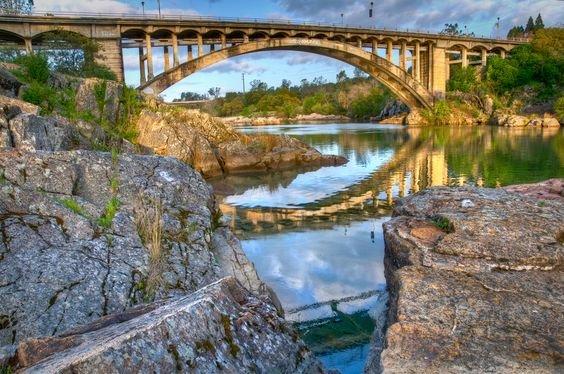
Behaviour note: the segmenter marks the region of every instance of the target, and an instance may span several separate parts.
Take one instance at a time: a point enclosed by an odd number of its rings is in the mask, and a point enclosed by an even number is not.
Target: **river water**
[[[381,224],[389,219],[394,200],[430,186],[457,186],[467,184],[492,187],[534,182],[554,177],[564,177],[564,132],[559,129],[511,129],[496,127],[474,127],[406,128],[401,126],[362,123],[358,124],[319,124],[240,127],[240,132],[253,133],[286,134],[298,138],[326,154],[340,154],[350,161],[344,166],[285,171],[268,174],[231,176],[211,181],[218,197],[222,211],[241,240],[245,253],[254,263],[261,278],[276,291],[286,312],[286,318],[296,323],[303,339],[328,368],[337,369],[344,373],[361,373],[366,360],[374,324],[372,317],[385,308],[386,298],[383,262],[384,248]]]

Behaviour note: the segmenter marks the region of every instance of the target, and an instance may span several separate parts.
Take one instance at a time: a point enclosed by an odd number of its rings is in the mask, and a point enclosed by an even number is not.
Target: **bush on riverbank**
[[[545,111],[547,107],[551,108],[557,113],[557,104],[563,96],[564,90],[563,82],[564,76],[564,29],[560,28],[539,29],[535,34],[531,44],[519,46],[512,50],[506,59],[495,56],[489,57],[485,68],[478,70],[473,67],[455,69],[451,75],[448,85],[448,92],[461,92],[473,95],[482,101],[487,95],[493,99],[494,109],[506,109],[518,112],[527,109],[530,113]]]
[[[317,77],[311,82],[305,79],[301,81],[299,85],[292,85],[290,81],[284,80],[279,87],[268,87],[266,83],[256,80],[251,82],[251,90],[245,94],[230,92],[226,94],[224,98],[217,98],[203,106],[202,110],[210,114],[223,117],[232,116],[258,117],[275,116],[282,118],[292,118],[300,114],[345,115],[358,120],[367,120],[372,117],[378,116],[385,105],[392,97],[391,93],[381,84],[359,72],[352,78],[347,77],[343,70],[337,77],[337,83],[330,83],[321,77]],[[190,93],[184,93],[186,97]]]

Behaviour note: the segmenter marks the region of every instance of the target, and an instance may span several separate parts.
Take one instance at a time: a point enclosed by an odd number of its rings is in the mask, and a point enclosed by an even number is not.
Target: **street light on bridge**
[[[161,18],[161,7],[160,0],[157,0],[158,6],[158,10],[159,18]]]
[[[370,2],[369,14],[369,18],[372,18],[373,16],[373,2]]]
[[[145,7],[145,1],[141,1],[142,9],[142,13],[144,17],[145,15],[145,10],[144,5]]]

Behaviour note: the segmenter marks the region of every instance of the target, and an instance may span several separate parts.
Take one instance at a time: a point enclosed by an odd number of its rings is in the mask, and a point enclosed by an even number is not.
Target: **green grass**
[[[73,199],[69,198],[63,198],[65,199],[60,199],[59,201],[62,205],[76,214],[80,215],[84,217],[87,215],[84,209],[78,202]]]
[[[432,220],[433,224],[438,228],[447,233],[451,233],[454,232],[454,227],[452,223],[448,218],[441,216],[436,216],[432,218]]]
[[[106,205],[104,213],[98,220],[98,224],[102,227],[107,229],[111,227],[114,218],[121,204],[118,198],[114,196],[110,199]]]

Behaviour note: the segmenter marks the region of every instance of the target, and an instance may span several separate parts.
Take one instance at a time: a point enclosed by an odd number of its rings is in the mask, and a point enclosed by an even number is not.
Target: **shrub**
[[[424,117],[428,124],[433,125],[444,125],[448,124],[448,121],[451,113],[451,109],[446,100],[441,100],[436,102],[434,106],[430,109],[426,109],[421,112],[422,116]]]
[[[37,53],[33,54],[21,56],[15,59],[15,63],[21,66],[21,74],[18,74],[20,78],[26,82],[31,82],[46,83],[50,76],[50,72],[48,60],[45,54]]]
[[[451,91],[470,92],[476,85],[477,81],[476,76],[476,72],[475,68],[471,67],[461,68],[453,69],[453,71],[448,82],[448,90]]]
[[[22,97],[23,100],[41,107],[43,114],[47,114],[52,112],[55,106],[56,100],[57,92],[49,86],[45,84],[41,83],[37,81],[33,81],[28,84],[23,92]]]

